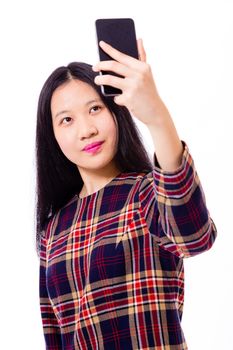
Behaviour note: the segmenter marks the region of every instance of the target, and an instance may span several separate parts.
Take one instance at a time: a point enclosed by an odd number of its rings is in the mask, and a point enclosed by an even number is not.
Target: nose
[[[78,126],[80,139],[82,140],[86,138],[90,138],[92,135],[96,135],[98,131],[96,127],[93,123],[88,117],[85,117],[80,121]]]

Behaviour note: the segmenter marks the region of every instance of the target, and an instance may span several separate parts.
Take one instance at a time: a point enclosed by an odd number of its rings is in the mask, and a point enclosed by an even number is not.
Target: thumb
[[[144,62],[146,62],[146,52],[144,48],[142,39],[140,38],[141,39],[137,39],[137,44],[139,56],[139,59]]]

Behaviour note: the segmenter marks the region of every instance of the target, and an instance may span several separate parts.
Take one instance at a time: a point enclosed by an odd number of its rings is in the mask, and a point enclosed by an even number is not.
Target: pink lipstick
[[[103,141],[99,142],[95,142],[88,145],[83,148],[83,151],[85,151],[89,153],[94,153],[98,151],[103,142]]]

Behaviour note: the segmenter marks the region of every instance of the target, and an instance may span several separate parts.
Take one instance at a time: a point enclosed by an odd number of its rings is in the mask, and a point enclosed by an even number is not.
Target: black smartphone
[[[136,35],[135,27],[133,19],[129,18],[111,18],[106,19],[99,19],[95,20],[97,41],[99,53],[99,57],[101,61],[110,60],[114,59],[107,54],[100,48],[99,43],[102,40],[123,53],[138,59],[138,53]],[[103,95],[108,96],[115,96],[121,94],[122,92],[121,90],[108,85],[102,85],[101,88]],[[120,76],[115,73],[107,71],[103,71],[99,74],[108,74]]]

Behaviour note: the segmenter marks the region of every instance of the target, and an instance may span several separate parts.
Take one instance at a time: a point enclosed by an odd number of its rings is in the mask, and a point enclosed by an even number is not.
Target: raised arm
[[[157,243],[165,249],[182,258],[193,256],[206,251],[211,248],[215,240],[217,232],[216,228],[207,208],[205,197],[193,160],[186,143],[182,140],[183,149],[181,165],[174,171],[166,171],[160,168],[155,153],[154,156],[154,169],[143,178],[140,185],[139,194],[139,198],[142,214],[145,219],[148,228],[150,232],[155,238]]]

